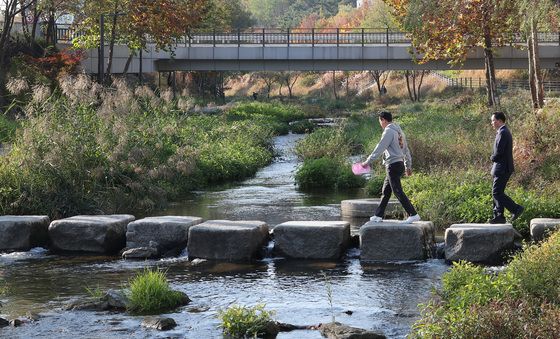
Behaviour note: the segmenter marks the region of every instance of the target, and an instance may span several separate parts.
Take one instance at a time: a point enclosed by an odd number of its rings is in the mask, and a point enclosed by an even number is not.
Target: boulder
[[[384,334],[376,332],[344,325],[338,322],[333,322],[329,323],[319,325],[319,330],[322,336],[331,339],[385,339],[386,337]]]
[[[157,248],[151,247],[140,247],[136,248],[133,248],[125,250],[122,254],[122,258],[125,259],[146,259],[157,258],[158,256],[158,252]]]
[[[9,320],[0,317],[0,328],[5,327],[10,325],[10,324]]]
[[[371,198],[367,199],[361,199],[343,200],[341,203],[341,214],[346,217],[361,218],[369,217],[373,216],[379,204],[380,199],[376,198]],[[395,216],[404,214],[404,211],[399,201],[395,200],[390,200],[388,204],[385,212],[386,216]]]
[[[420,221],[409,224],[404,224],[396,220],[387,220],[382,222],[369,222],[363,225],[360,229],[360,259],[366,261],[390,261],[413,260],[423,260],[431,256],[433,248],[435,244],[434,227],[432,222],[428,221]]]
[[[49,216],[14,216],[8,215],[6,216],[0,216],[0,251],[10,250],[23,251],[27,251],[34,247],[45,247],[48,243],[48,229],[50,221]]]
[[[142,323],[142,327],[159,330],[160,331],[165,331],[170,330],[177,326],[176,322],[172,318],[164,317],[145,317]]]
[[[340,221],[290,221],[278,225],[273,229],[274,237],[274,252],[279,255],[291,258],[308,259],[338,259],[343,255],[349,244],[350,240],[350,226],[348,222]]]
[[[268,228],[267,224],[261,221],[240,221],[218,220],[212,220],[190,227],[188,237],[188,243],[187,247],[189,258],[198,258],[214,260],[237,261],[249,261],[259,256],[260,253],[268,238]]]
[[[503,262],[503,255],[514,247],[514,237],[515,233],[511,224],[453,224],[445,232],[445,258],[449,261],[455,261],[464,260],[475,263],[494,264]]]
[[[125,247],[126,240],[125,233],[127,224],[134,220],[134,216],[130,215],[81,215],[54,221],[50,225],[48,229],[52,247],[55,251],[112,254],[118,253],[121,249]]]
[[[544,239],[549,232],[556,230],[560,230],[560,219],[542,218],[535,218],[530,221],[530,232],[532,239],[536,241],[540,241]]]
[[[159,253],[164,253],[176,249],[182,250],[186,247],[189,228],[194,225],[199,224],[203,221],[202,218],[187,216],[160,216],[156,217],[149,217],[134,221],[127,225],[126,236],[126,244],[127,248],[131,248],[150,247],[150,241],[155,241],[158,245],[157,249]]]

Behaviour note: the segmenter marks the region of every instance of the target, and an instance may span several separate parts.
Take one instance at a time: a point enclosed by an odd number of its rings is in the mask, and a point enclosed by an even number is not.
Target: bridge
[[[290,30],[260,29],[239,30],[231,32],[191,32],[177,41],[173,52],[157,51],[154,44],[148,44],[147,49],[140,55],[132,60],[129,72],[208,71],[323,71],[340,70],[353,71],[376,70],[437,70],[460,69],[484,69],[484,53],[481,47],[473,47],[469,52],[463,65],[457,66],[449,65],[447,60],[430,61],[423,64],[415,63],[419,56],[412,53],[412,45],[406,33],[375,29],[335,29],[294,29]],[[495,68],[500,69],[524,69],[528,67],[527,51],[523,49],[526,43],[520,34],[514,34],[509,45],[495,48]],[[560,33],[543,32],[538,34],[541,68],[552,69],[560,67]],[[114,49],[113,65],[112,72],[122,73],[130,52],[126,46],[118,45]],[[89,73],[98,73],[99,53],[98,49],[89,49],[83,64],[84,70]],[[62,45],[68,45],[76,34],[71,28],[59,26],[57,30],[58,43]],[[104,46],[105,66],[107,62],[108,46]]]

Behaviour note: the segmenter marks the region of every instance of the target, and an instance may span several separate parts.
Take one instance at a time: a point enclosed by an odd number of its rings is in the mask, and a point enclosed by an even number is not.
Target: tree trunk
[[[135,54],[133,50],[131,50],[128,57],[125,65],[123,70],[123,74],[127,74],[128,72],[128,70],[132,61],[133,57]]]
[[[47,23],[46,37],[46,42],[48,46],[54,46],[56,43],[56,22],[55,15],[54,11],[50,10],[49,9],[49,13]]]
[[[4,20],[1,33],[0,31],[0,107],[5,107],[7,104],[6,96],[7,94],[6,83],[7,73],[9,69],[9,57],[8,46],[10,42],[10,36],[13,23],[15,15],[11,14],[16,11],[15,10],[17,2],[14,1],[13,3],[9,3],[5,9],[4,7]]]
[[[113,58],[114,48],[116,37],[117,16],[118,10],[117,11],[118,2],[116,2],[115,5],[112,21],[111,36],[110,40],[109,49],[108,64],[106,73],[110,78],[112,65]]]
[[[338,96],[336,88],[336,76],[335,72],[337,72],[333,70],[332,73],[333,92],[335,100],[338,100]]]
[[[424,77],[427,72],[426,70],[422,70],[420,74],[420,78],[419,83],[417,87],[417,101],[420,101],[420,94],[421,88],[423,81]]]
[[[413,98],[412,92],[410,86],[410,78],[409,80],[410,75],[410,71],[406,70],[408,71],[405,71],[405,75],[407,87],[407,92],[408,90],[409,98],[412,100],[410,101],[414,101],[414,96]]]
[[[535,84],[535,74],[533,54],[533,47],[532,36],[530,33],[527,38],[528,56],[528,62],[529,82],[533,108],[538,108],[538,104],[537,91]]]
[[[371,73],[376,83],[379,95],[380,94],[381,94],[382,89],[381,88],[381,82],[380,84],[381,75],[383,72],[384,71],[375,70],[373,71],[371,71]]]
[[[486,76],[488,91],[488,106],[493,107],[498,106],[497,88],[496,83],[494,62],[491,37],[489,30],[489,27],[484,27],[485,33],[484,40],[485,44],[484,48],[485,62]]]
[[[532,50],[532,56],[534,69],[533,71],[534,75],[538,108],[544,107],[544,90],[543,85],[541,67],[540,69],[539,49],[538,44],[537,25],[535,20],[532,20],[531,24]]]

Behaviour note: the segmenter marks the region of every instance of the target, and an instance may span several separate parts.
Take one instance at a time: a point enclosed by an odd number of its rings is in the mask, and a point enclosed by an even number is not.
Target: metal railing
[[[438,72],[431,72],[432,75],[445,82],[448,86],[457,88],[472,89],[486,87],[486,81],[484,78],[462,77],[457,78],[446,76]],[[519,89],[530,90],[530,85],[528,80],[513,79],[515,80],[498,80],[497,85],[498,89],[504,90],[509,89]],[[560,92],[560,81],[543,81],[544,90],[548,92]]]
[[[349,45],[410,44],[411,41],[407,33],[391,31],[387,28],[329,28],[289,29],[249,28],[223,32],[208,30],[195,30],[186,32],[184,36],[175,42],[179,45],[189,46],[194,45],[260,45],[264,46],[269,45]],[[70,42],[81,34],[70,25],[57,25],[57,42]],[[538,36],[539,43],[552,43],[560,45],[560,32],[540,32]],[[509,41],[513,44],[523,44],[527,42],[522,34],[516,32]]]

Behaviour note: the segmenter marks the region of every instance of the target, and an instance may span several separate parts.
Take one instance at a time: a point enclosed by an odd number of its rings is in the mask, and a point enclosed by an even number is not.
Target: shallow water
[[[362,263],[358,260],[359,250],[353,248],[344,259],[334,262],[306,261],[292,261],[279,258],[267,258],[252,264],[204,263],[194,266],[184,257],[145,261],[125,261],[115,257],[91,256],[56,256],[40,248],[32,251],[0,255],[0,276],[9,288],[0,311],[10,319],[31,312],[43,316],[39,321],[25,324],[21,327],[0,329],[0,337],[21,338],[221,338],[216,312],[234,303],[245,305],[266,304],[266,308],[275,311],[275,320],[298,325],[314,325],[335,320],[356,327],[381,330],[390,338],[404,338],[418,315],[417,303],[426,302],[431,290],[447,267],[442,260],[429,260],[425,262],[377,265]],[[304,193],[297,191],[293,183],[293,173],[298,161],[290,150],[300,135],[277,137],[275,146],[281,153],[274,163],[260,171],[255,177],[241,183],[205,192],[197,192],[191,199],[158,214],[198,215],[206,219],[261,220],[272,226],[290,220],[340,220],[340,200],[359,196],[360,192],[332,193]],[[62,311],[61,307],[72,299],[87,296],[86,287],[93,289],[119,288],[144,267],[156,267],[166,269],[172,287],[187,293],[193,301],[187,306],[169,314],[179,324],[173,331],[161,332],[140,328],[143,317],[115,313],[78,311]],[[279,334],[279,338],[322,338],[317,330],[302,330]],[[332,300],[326,294],[330,285]]]

